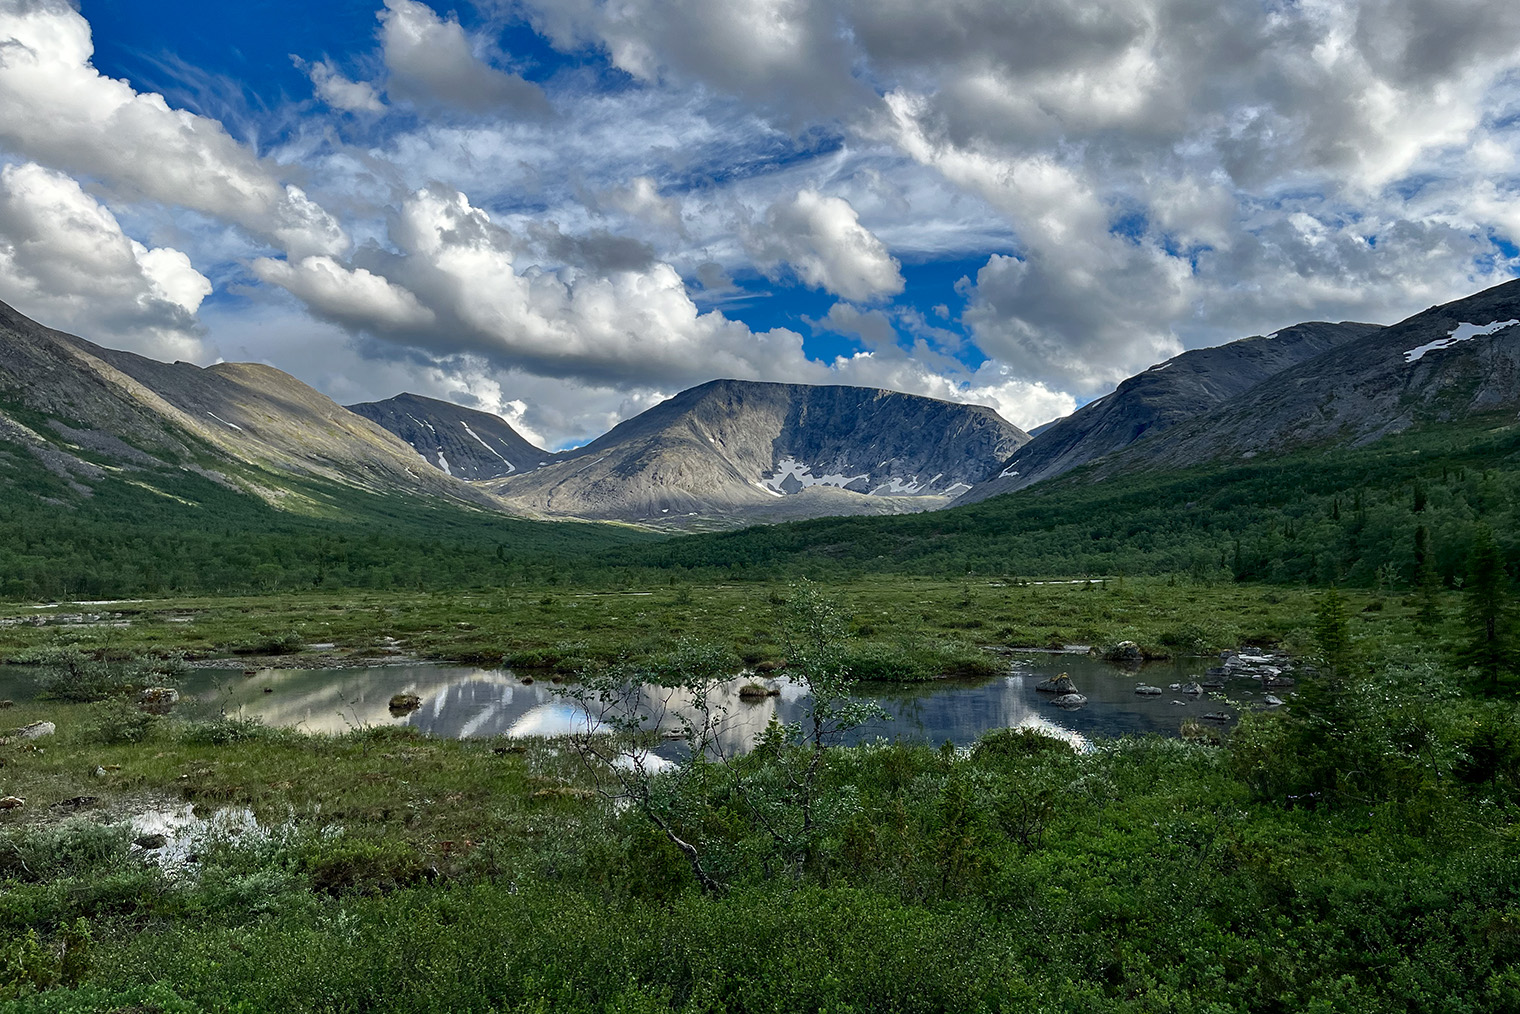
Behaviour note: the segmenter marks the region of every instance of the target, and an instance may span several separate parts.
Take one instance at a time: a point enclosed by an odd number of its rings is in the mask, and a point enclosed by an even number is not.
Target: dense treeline
[[[1002,576],[1177,574],[1206,579],[1410,588],[1423,579],[1459,585],[1478,522],[1495,531],[1500,561],[1511,580],[1520,572],[1520,428],[1507,418],[1428,428],[1362,448],[1301,452],[1287,457],[1096,480],[1087,469],[1023,492],[956,509],[902,517],[835,518],[669,540],[621,526],[533,522],[328,486],[296,487],[311,508],[303,514],[277,510],[190,473],[168,471],[101,481],[87,498],[42,468],[24,450],[0,451],[0,596],[23,599],[344,587],[432,589],[551,582],[602,584],[805,576],[836,578],[878,573]]]
[[[570,561],[605,548],[654,538],[629,528],[519,520],[470,509],[283,478],[281,483],[304,501],[302,511],[282,511],[195,473],[168,469],[121,473],[83,487],[48,472],[26,449],[0,443],[0,597],[15,599],[106,598],[143,594],[253,592],[322,587],[437,589],[500,585],[515,580],[543,580]]]
[[[1497,533],[1501,558],[1512,578],[1520,569],[1516,507],[1520,484],[1520,428],[1507,419],[1403,434],[1366,448],[1300,452],[1289,457],[1095,480],[1087,469],[1016,494],[948,511],[892,518],[837,518],[699,537],[617,551],[610,559],[632,565],[730,574],[794,572],[818,577],[881,572],[952,575],[1190,574],[1198,578],[1294,583],[1410,586],[1425,556],[1438,580],[1452,586],[1463,574],[1476,523],[1484,521]]]

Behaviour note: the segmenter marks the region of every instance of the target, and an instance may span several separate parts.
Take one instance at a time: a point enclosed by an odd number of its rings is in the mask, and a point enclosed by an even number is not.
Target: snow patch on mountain
[[[1409,350],[1404,353],[1405,363],[1412,363],[1421,359],[1426,353],[1443,349],[1479,337],[1488,337],[1520,323],[1516,318],[1505,321],[1495,321],[1485,325],[1477,325],[1470,323],[1459,323],[1447,336]]]
[[[847,488],[852,483],[869,482],[869,473],[851,476],[840,473],[813,475],[810,466],[790,456],[779,461],[771,474],[762,477],[763,483],[773,491],[782,494],[795,493],[812,486],[828,486]]]
[[[471,428],[468,422],[461,421],[461,425],[468,435],[478,442],[483,447],[498,458],[507,466],[509,473],[517,470],[513,463],[491,446]]]

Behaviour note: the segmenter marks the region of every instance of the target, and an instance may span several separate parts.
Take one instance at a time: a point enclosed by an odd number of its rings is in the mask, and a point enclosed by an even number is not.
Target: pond
[[[847,741],[858,742],[882,737],[964,747],[994,728],[1032,728],[1065,738],[1082,747],[1093,738],[1152,733],[1176,736],[1183,719],[1221,711],[1236,715],[1238,707],[1220,702],[1217,692],[1251,707],[1273,692],[1247,673],[1222,677],[1223,690],[1190,697],[1170,687],[1196,679],[1220,662],[1214,657],[1183,658],[1126,669],[1084,655],[1017,653],[1008,657],[1008,675],[977,681],[948,680],[911,684],[865,684],[862,696],[878,703],[890,717],[854,730]],[[269,725],[329,733],[382,725],[410,726],[441,737],[552,736],[583,727],[587,718],[576,703],[561,696],[546,674],[459,666],[418,664],[339,669],[267,669],[245,676],[243,670],[197,669],[179,683],[183,698],[175,713],[185,718],[211,718],[221,714],[257,718]],[[750,677],[728,683],[717,702],[728,711],[721,738],[725,750],[747,750],[773,717],[785,723],[800,721],[808,708],[807,694],[786,679],[767,680],[780,693],[755,701],[739,699],[738,690]],[[1062,710],[1034,686],[1044,678],[1066,672],[1088,703],[1078,710]],[[30,697],[31,675],[10,667],[0,669],[0,697]],[[399,693],[416,694],[422,705],[409,713],[394,715],[387,705]],[[675,728],[683,702],[675,699],[664,727]],[[1139,696],[1134,689],[1143,683],[1162,688],[1160,696]]]

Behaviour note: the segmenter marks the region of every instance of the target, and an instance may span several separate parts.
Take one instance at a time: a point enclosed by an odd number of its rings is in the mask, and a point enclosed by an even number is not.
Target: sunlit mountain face
[[[1185,351],[1310,320],[1392,322],[1514,275],[1520,12],[1502,0],[1471,0],[1462,17],[1433,19],[1422,2],[1192,5],[1171,0],[1071,3],[760,3],[350,0],[313,6],[284,0],[230,7],[169,0],[33,0],[0,5],[0,299],[43,323],[163,360],[255,361],[281,368],[341,404],[382,401],[405,391],[500,415],[530,444],[553,452],[582,444],[675,393],[718,378],[882,388],[987,406],[1026,431],[1106,394],[1121,380]]]

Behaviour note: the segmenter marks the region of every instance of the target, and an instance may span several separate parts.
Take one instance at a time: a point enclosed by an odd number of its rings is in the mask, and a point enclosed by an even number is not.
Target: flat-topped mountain
[[[1014,491],[1073,469],[1223,405],[1284,370],[1381,329],[1377,324],[1310,322],[1295,325],[1266,336],[1247,337],[1221,346],[1185,352],[1122,382],[1115,391],[1082,407],[1076,412],[1045,427],[1006,461],[998,473],[965,495],[960,502],[967,503]]]
[[[112,350],[43,326],[0,303],[0,437],[28,448],[57,474],[70,476],[85,490],[89,479],[103,474],[99,459],[136,468],[167,465],[196,470],[278,503],[291,495],[274,480],[283,475],[305,476],[373,491],[424,494],[482,506],[498,506],[488,494],[425,466],[415,451],[383,428],[351,412],[287,374],[262,364],[221,363],[204,369],[184,362],[167,364],[124,351]]]
[[[758,520],[854,513],[893,513],[939,507],[965,491],[1029,438],[991,409],[875,389],[718,380],[690,389],[615,427],[604,436],[535,471],[491,484],[510,504],[545,514],[644,521],[695,515]]]
[[[530,443],[499,416],[435,399],[404,393],[386,400],[347,406],[349,410],[375,422],[407,443],[426,460],[450,475],[469,480],[496,479],[533,470],[553,459],[554,455]]]

